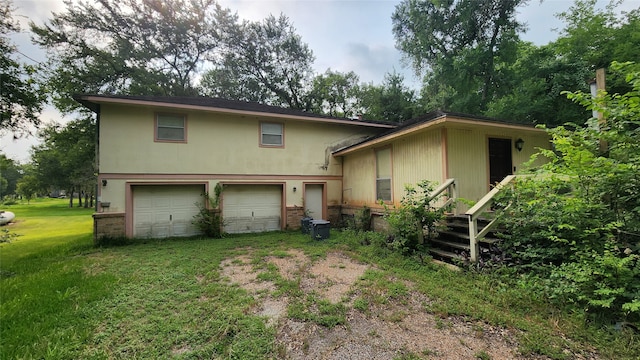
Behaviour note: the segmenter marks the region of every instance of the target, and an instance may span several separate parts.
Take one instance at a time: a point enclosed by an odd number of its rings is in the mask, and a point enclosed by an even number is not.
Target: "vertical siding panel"
[[[449,176],[457,179],[459,192],[460,197],[470,200],[476,201],[486,194],[488,188],[487,173],[487,149],[485,137],[480,131],[472,129],[448,129]]]
[[[442,138],[440,129],[434,129],[429,131],[409,136],[405,138],[398,140],[393,143],[394,171],[393,175],[394,181],[394,202],[398,204],[404,193],[405,185],[409,184],[414,185],[422,180],[428,180],[434,182],[441,183],[444,179],[442,159]]]
[[[375,158],[373,149],[366,149],[343,157],[343,204],[358,206],[366,204],[370,206],[375,204]]]

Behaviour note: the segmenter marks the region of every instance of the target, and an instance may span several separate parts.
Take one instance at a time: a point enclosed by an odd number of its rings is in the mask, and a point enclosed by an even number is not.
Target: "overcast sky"
[[[313,51],[316,58],[315,68],[318,73],[323,72],[329,68],[343,72],[353,71],[359,75],[361,81],[379,84],[386,73],[395,71],[405,74],[406,82],[417,86],[419,82],[403,64],[400,52],[396,49],[392,31],[391,15],[399,1],[391,0],[219,0],[219,4],[236,12],[242,18],[250,20],[261,20],[271,13],[275,15],[282,13],[290,18],[302,39]],[[528,6],[518,9],[518,19],[526,23],[529,29],[521,38],[539,45],[546,44],[559,36],[555,29],[562,29],[562,24],[554,15],[567,9],[573,4],[572,0],[530,0]],[[63,12],[65,7],[62,0],[12,0],[16,9],[14,15],[22,24],[23,32],[13,37],[21,52],[30,59],[20,58],[23,62],[40,61],[44,59],[45,53],[30,43],[30,36],[27,30],[29,21],[41,24],[51,17],[51,12]],[[12,159],[22,162],[28,161],[30,147],[38,141],[33,138],[13,141],[11,136],[0,137],[0,150]],[[46,122],[54,121],[65,122],[58,113],[49,107],[42,115],[42,120]],[[621,10],[640,7],[640,0],[625,0]],[[599,5],[604,6],[608,1],[599,0]]]

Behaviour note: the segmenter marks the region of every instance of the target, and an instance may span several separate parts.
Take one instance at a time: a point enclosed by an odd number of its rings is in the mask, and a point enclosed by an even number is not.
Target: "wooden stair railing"
[[[516,175],[508,175],[488,193],[481,199],[470,209],[464,214],[468,216],[469,227],[470,257],[472,262],[477,262],[479,255],[479,241],[491,231],[495,225],[497,218],[491,221],[481,229],[478,229],[478,220],[482,213],[486,210],[493,204],[495,196],[512,181],[516,178]]]
[[[439,187],[432,191],[427,200],[430,201],[436,198],[442,194],[446,191],[447,193],[447,201],[440,207],[444,208],[450,205],[454,204],[453,209],[455,215],[457,213],[455,205],[457,201],[457,183],[455,179],[451,178],[443,182]]]

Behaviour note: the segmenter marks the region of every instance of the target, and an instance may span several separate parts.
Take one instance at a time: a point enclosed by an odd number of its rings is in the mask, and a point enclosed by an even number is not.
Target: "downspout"
[[[100,115],[101,111],[99,103],[98,105],[96,115],[96,120],[95,143],[95,163],[97,174],[100,174],[99,156],[100,142],[99,143],[100,135]],[[98,177],[96,177],[96,181],[95,188],[96,199],[94,208],[95,212],[98,212],[99,200],[98,202],[99,197],[101,200],[101,188],[99,184]]]

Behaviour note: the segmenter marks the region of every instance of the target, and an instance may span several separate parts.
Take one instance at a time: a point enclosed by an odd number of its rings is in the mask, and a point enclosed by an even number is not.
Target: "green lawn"
[[[421,264],[418,258],[402,258],[374,245],[361,245],[361,239],[353,233],[333,231],[331,241],[318,242],[294,232],[233,236],[222,239],[181,239],[138,241],[128,246],[101,248],[93,247],[91,210],[68,208],[66,200],[40,200],[6,208],[16,214],[18,222],[8,228],[21,235],[12,243],[0,245],[1,298],[0,303],[0,357],[4,359],[207,358],[261,359],[278,357],[278,350],[274,344],[275,330],[266,326],[265,319],[250,314],[255,300],[242,289],[220,281],[219,264],[225,258],[245,252],[252,246],[257,261],[266,254],[277,254],[288,248],[297,248],[314,257],[322,257],[328,250],[339,248],[366,262],[375,263],[378,273],[391,278],[408,280],[434,301],[428,310],[436,314],[463,316],[522,330],[521,351],[527,354],[545,354],[554,358],[566,357],[562,350],[593,346],[607,359],[640,358],[638,337],[585,326],[582,314],[567,314],[549,307],[543,300],[483,275],[456,272],[430,264]],[[280,280],[277,284],[280,291],[295,299],[297,284]],[[399,291],[396,283],[381,283],[375,285],[388,287],[389,291]],[[276,277],[267,268],[262,277]],[[327,318],[313,320],[332,326]],[[366,307],[365,302],[355,302],[354,307]],[[331,309],[336,314],[345,309]],[[295,315],[297,309],[293,308],[288,312]],[[362,278],[365,283],[374,279]],[[301,304],[292,300],[292,306]]]

